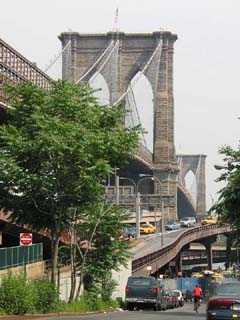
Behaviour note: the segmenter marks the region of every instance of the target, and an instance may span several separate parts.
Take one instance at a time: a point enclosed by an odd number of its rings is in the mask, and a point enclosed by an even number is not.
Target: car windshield
[[[240,282],[238,283],[225,283],[220,285],[217,291],[217,294],[220,295],[240,295]]]
[[[180,292],[178,291],[173,291],[174,294],[179,297],[180,296]]]
[[[190,218],[186,217],[181,220],[183,221],[188,221],[189,219]]]
[[[147,278],[130,278],[128,282],[128,285],[131,286],[137,286],[148,287],[154,284],[154,283],[153,279]]]

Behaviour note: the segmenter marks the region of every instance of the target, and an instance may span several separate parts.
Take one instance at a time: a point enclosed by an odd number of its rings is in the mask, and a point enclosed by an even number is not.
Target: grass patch
[[[57,310],[55,311],[60,312],[85,312],[96,311],[107,310],[117,308],[119,307],[119,303],[115,300],[111,300],[107,302],[105,302],[101,299],[97,299],[94,301],[87,299],[87,297],[84,297],[79,300],[73,301],[69,303],[63,302],[59,302],[57,306],[56,305]]]

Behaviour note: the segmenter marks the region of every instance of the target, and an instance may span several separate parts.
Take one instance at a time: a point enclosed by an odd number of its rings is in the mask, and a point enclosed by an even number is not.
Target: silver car
[[[168,230],[176,230],[180,229],[181,226],[179,222],[175,221],[171,222],[170,222],[165,225],[165,229]]]
[[[188,227],[195,226],[196,222],[196,221],[195,217],[185,217],[180,220],[180,225],[183,227]]]

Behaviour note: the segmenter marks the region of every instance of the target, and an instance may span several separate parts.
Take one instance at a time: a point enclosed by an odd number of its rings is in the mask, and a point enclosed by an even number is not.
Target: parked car
[[[122,232],[121,234],[117,235],[118,238],[122,238],[126,240],[127,240],[132,237],[133,239],[136,235],[136,228],[132,226],[128,225],[130,226],[127,226],[123,227]]]
[[[184,304],[184,298],[181,290],[173,289],[175,290],[172,290],[175,294],[177,297],[177,299],[180,307],[181,305],[181,308]]]
[[[210,217],[207,217],[201,221],[201,224],[204,225],[211,224],[215,224],[219,222],[217,217],[213,216],[208,216]]]
[[[226,319],[224,320],[236,318],[239,319],[240,315],[240,282],[222,282],[217,289],[216,294],[209,299],[207,306],[207,315],[206,319],[209,320]]]
[[[157,279],[151,276],[129,276],[125,290],[125,299],[126,305],[128,310],[134,310],[134,308],[144,308],[149,307],[154,309],[155,311],[160,310],[166,310],[167,306],[166,305],[166,300],[164,296],[163,291],[160,287]]]
[[[195,217],[185,217],[180,220],[180,224],[182,227],[186,227],[195,226],[196,222],[196,221]]]
[[[145,224],[141,225],[140,229],[140,233],[148,234],[150,233],[154,233],[156,231],[156,227],[150,224]]]
[[[176,305],[176,299],[177,301],[176,295],[174,299],[174,295],[171,294],[170,290],[164,290],[164,296],[166,300],[167,308],[167,309],[171,309],[175,307]]]
[[[128,238],[135,238],[136,234],[136,228],[132,226],[127,226],[126,229],[127,227],[127,232]]]
[[[175,221],[171,222],[170,222],[165,225],[165,229],[168,230],[177,230],[181,228],[181,226],[179,222]]]
[[[173,307],[174,308],[180,307],[179,306],[179,304],[177,294],[172,290],[170,290],[169,293],[172,299]]]

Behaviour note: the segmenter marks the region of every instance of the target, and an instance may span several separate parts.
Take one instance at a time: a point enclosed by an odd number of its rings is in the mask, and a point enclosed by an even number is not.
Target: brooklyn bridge
[[[108,197],[109,201],[117,201],[120,205],[132,208],[133,213],[136,209],[136,199],[139,194],[139,208],[149,217],[152,210],[166,221],[179,219],[184,216],[191,216],[202,217],[206,211],[205,160],[207,155],[199,154],[182,154],[176,155],[174,141],[174,94],[173,90],[174,44],[178,36],[168,31],[159,31],[145,34],[130,34],[119,32],[111,32],[104,34],[83,34],[75,32],[63,32],[59,37],[62,44],[62,78],[78,83],[91,85],[91,81],[97,77],[102,77],[107,85],[109,93],[109,104],[113,106],[121,102],[130,111],[125,120],[125,126],[132,126],[142,123],[134,95],[134,87],[141,77],[145,77],[151,86],[153,100],[152,117],[153,145],[149,147],[143,134],[141,138],[141,143],[132,160],[123,168],[118,168],[115,175],[109,181],[107,188]],[[29,81],[47,90],[50,89],[50,77],[4,41],[0,39],[0,120],[2,124],[6,119],[5,111],[8,106],[8,99],[3,88],[4,83],[9,82],[17,83],[21,81]],[[195,196],[187,186],[185,179],[189,172],[193,174],[195,182]]]

